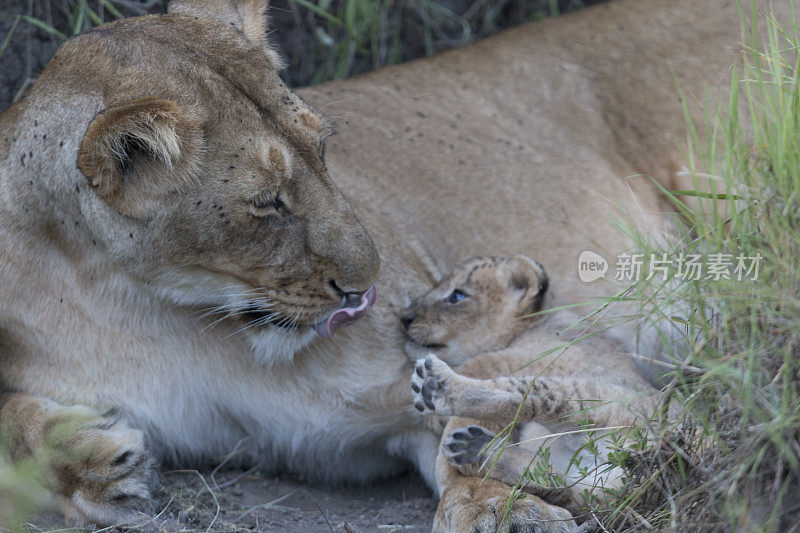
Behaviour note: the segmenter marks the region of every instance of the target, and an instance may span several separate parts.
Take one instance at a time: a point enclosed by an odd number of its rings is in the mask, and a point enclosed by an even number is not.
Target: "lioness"
[[[298,92],[340,119],[327,121],[280,82],[278,57],[265,39],[265,4],[257,0],[172,0],[165,15],[134,18],[103,26],[65,42],[25,98],[0,116],[0,387],[7,392],[0,413],[0,432],[15,456],[33,455],[45,462],[51,488],[68,516],[95,524],[130,518],[151,501],[152,463],[195,465],[230,452],[243,437],[252,445],[236,458],[269,469],[299,472],[311,480],[368,482],[414,464],[440,498],[434,529],[496,531],[511,488],[501,482],[462,475],[448,464],[412,404],[407,378],[411,371],[398,318],[409,294],[420,294],[461,257],[526,253],[547,263],[555,288],[554,305],[617,293],[612,282],[581,283],[575,273],[579,252],[593,249],[611,262],[632,243],[611,219],[624,212],[642,229],[664,239],[670,234],[665,203],[654,181],[624,177],[646,172],[664,187],[675,188],[684,123],[674,81],[689,95],[722,94],[740,31],[735,6],[728,0],[656,2],[622,0],[544,23],[530,24],[441,56]],[[534,497],[515,501],[506,524],[516,530],[564,530],[569,514]],[[337,317],[362,315],[372,300],[365,292],[375,283],[380,294],[367,314],[329,340],[318,335],[336,330]],[[638,338],[633,324],[615,334],[624,341]],[[331,127],[341,134],[325,142]]]
[[[549,281],[541,264],[521,254],[512,258],[478,257],[461,264],[446,275],[433,289],[415,300],[401,318],[407,334],[406,353],[417,360],[411,383],[416,408],[423,413],[469,418],[501,427],[519,419],[508,441],[514,443],[498,454],[501,443],[494,432],[479,425],[458,426],[466,421],[452,421],[442,440],[442,451],[448,462],[467,475],[489,474],[492,478],[514,486],[537,458],[535,454],[547,445],[554,472],[561,475],[569,491],[528,484],[524,488],[558,505],[573,507],[583,491],[618,487],[622,470],[608,466],[607,454],[613,442],[602,434],[602,427],[622,428],[632,423],[636,415],[652,415],[657,403],[656,390],[635,374],[630,358],[620,353],[620,346],[601,332],[590,332],[578,314],[562,309],[539,316],[530,316],[541,309]],[[597,433],[573,433],[577,421],[590,419],[600,426]],[[588,434],[599,452],[595,455],[586,449]],[[518,370],[501,378],[499,369]],[[449,366],[459,366],[457,374]],[[614,367],[615,373],[603,372]],[[481,362],[470,361],[477,356]]]

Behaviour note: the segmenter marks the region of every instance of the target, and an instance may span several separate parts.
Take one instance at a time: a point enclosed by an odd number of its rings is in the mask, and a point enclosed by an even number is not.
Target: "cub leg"
[[[433,532],[460,533],[466,531],[482,533],[494,533],[498,531],[509,531],[553,533],[566,533],[574,530],[577,526],[568,510],[548,503],[534,495],[527,495],[523,498],[515,499],[511,505],[510,512],[505,514],[506,505],[512,493],[510,485],[491,479],[484,480],[480,477],[464,475],[455,467],[448,462],[448,455],[444,446],[440,446],[436,467],[436,479],[439,493],[441,497],[434,520]],[[443,444],[452,433],[461,427],[473,425],[478,421],[453,417],[448,423],[444,432]]]
[[[110,413],[100,414],[87,407],[79,406],[66,407],[48,399],[26,394],[8,394],[0,399],[0,434],[3,448],[9,452],[12,460],[31,459],[41,468],[49,489],[67,519],[80,524],[109,524],[129,523],[143,512],[151,512],[153,505],[152,495],[158,483],[154,460],[144,446],[143,432],[127,427],[119,418]]]
[[[573,511],[577,510],[576,503],[571,490],[567,488],[559,488],[547,487],[525,479],[525,474],[535,460],[536,453],[528,449],[511,446],[503,447],[502,439],[496,439],[497,434],[481,426],[471,425],[472,426],[457,428],[444,438],[442,442],[443,452],[449,464],[465,475],[482,477],[488,474],[488,477],[513,486],[523,481],[522,490],[540,497],[550,503]]]
[[[637,403],[641,401],[634,389],[616,385],[599,385],[595,379],[576,377],[529,376],[501,377],[490,379],[474,379],[457,374],[447,364],[432,354],[426,358],[418,360],[412,378],[415,407],[425,413],[473,418],[480,420],[502,420],[510,423],[519,411],[519,420],[545,422],[556,419],[574,422],[589,418],[602,425],[631,425],[637,414],[630,403],[618,400],[629,398],[631,402]],[[647,398],[640,406],[645,414],[651,414],[658,403],[652,398]]]

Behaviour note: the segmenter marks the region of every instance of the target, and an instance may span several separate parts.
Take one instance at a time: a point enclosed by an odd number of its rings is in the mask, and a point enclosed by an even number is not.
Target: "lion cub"
[[[634,365],[613,340],[597,332],[587,337],[579,316],[563,310],[531,317],[542,308],[549,281],[542,265],[526,256],[518,255],[511,258],[475,258],[455,268],[432,289],[411,304],[401,318],[407,341],[404,350],[417,363],[412,379],[415,406],[423,413],[479,420],[500,429],[516,418],[519,423],[506,445],[491,430],[476,424],[451,429],[442,439],[442,450],[449,463],[467,475],[482,475],[481,466],[492,464],[490,476],[514,486],[540,457],[545,446],[553,469],[567,483],[560,490],[529,484],[527,489],[554,502],[568,507],[583,490],[617,486],[623,471],[607,465],[607,454],[613,442],[599,430],[588,447],[587,433],[575,430],[588,418],[601,427],[630,425],[636,415],[631,407],[656,408],[652,398],[642,404],[637,394],[656,392],[637,373]],[[450,368],[458,365],[459,374]]]
[[[406,338],[405,350],[413,362],[432,353],[454,367],[476,355],[505,348],[531,325],[535,318],[529,315],[541,311],[549,282],[543,266],[523,254],[509,258],[474,258],[460,265],[444,276],[434,288],[414,301],[401,316]]]

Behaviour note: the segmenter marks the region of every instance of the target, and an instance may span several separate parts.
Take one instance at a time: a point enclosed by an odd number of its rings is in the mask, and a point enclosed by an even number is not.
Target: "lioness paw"
[[[444,438],[442,445],[444,453],[449,463],[454,466],[473,465],[480,466],[492,451],[488,449],[491,443],[496,438],[496,434],[480,426],[474,425],[465,428],[460,428]]]
[[[51,459],[51,470],[56,494],[67,519],[81,525],[96,524],[131,524],[144,513],[151,513],[154,505],[153,494],[158,485],[158,477],[155,469],[156,463],[144,446],[143,432],[128,427],[115,414],[91,415],[85,408],[67,408],[62,415],[57,416],[46,432],[44,444]]]
[[[532,533],[570,533],[577,527],[571,514],[565,509],[549,504],[535,496],[514,499],[508,509],[508,503],[512,488],[490,479],[471,478],[463,477],[464,490],[446,490],[439,503],[432,530],[438,533],[459,533],[465,531],[480,533],[495,533],[499,531],[508,531]]]
[[[448,412],[447,403],[450,385],[452,384],[453,378],[457,376],[447,364],[431,353],[426,358],[417,360],[412,378],[411,386],[413,393],[413,401],[416,408],[423,413],[435,412],[442,415],[453,414]]]

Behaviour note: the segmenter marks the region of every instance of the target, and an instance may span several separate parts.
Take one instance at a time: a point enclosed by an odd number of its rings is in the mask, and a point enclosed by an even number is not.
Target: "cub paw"
[[[456,375],[449,366],[431,353],[426,358],[417,360],[411,382],[411,386],[413,393],[413,401],[416,409],[424,413],[450,414],[447,408],[448,404],[449,386]]]
[[[465,428],[460,428],[455,431],[446,437],[442,443],[444,454],[449,464],[456,466],[473,465],[480,466],[492,452],[489,448],[492,441],[496,438],[496,434],[480,426],[474,425]]]
[[[99,416],[82,407],[73,407],[56,414],[48,423],[43,436],[45,457],[49,458],[49,471],[53,487],[67,519],[79,524],[130,524],[145,514],[152,513],[154,506],[153,494],[158,485],[156,462],[144,446],[144,437],[141,431],[130,428],[113,413]]]

